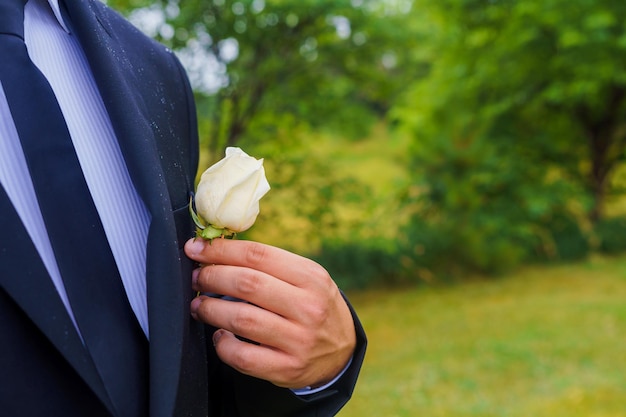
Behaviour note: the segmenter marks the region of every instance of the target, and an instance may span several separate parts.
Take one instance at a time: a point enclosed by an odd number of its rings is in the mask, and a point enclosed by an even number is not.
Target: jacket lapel
[[[0,259],[0,285],[7,293],[22,309],[76,370],[106,406],[112,411],[110,402],[96,369],[86,351],[70,317],[67,312],[29,235],[4,189],[0,186]]]
[[[150,403],[151,415],[160,416],[173,415],[179,384],[184,335],[188,319],[186,293],[190,284],[188,278],[183,279],[180,266],[176,261],[181,255],[178,248],[175,221],[150,117],[150,112],[135,84],[136,76],[131,62],[127,59],[123,43],[114,38],[115,33],[103,5],[96,1],[74,1],[66,1],[67,11],[72,27],[86,54],[115,131],[133,182],[151,215],[147,254],[147,284],[150,339]]]

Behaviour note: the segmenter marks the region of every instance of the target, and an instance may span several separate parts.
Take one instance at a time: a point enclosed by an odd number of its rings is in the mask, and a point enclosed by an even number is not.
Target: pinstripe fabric
[[[43,0],[30,0],[25,9],[25,38],[31,58],[45,75],[54,90],[70,131],[86,180],[99,213],[114,256],[129,300],[143,330],[148,335],[145,268],[147,232],[150,220],[148,212],[137,194],[131,181],[109,119],[81,48],[62,23],[56,0],[50,0],[50,6]],[[3,93],[0,93],[0,181],[27,227],[59,293],[69,311],[69,305],[43,224],[17,135]],[[85,236],[85,240],[76,245],[89,245],[89,236]]]

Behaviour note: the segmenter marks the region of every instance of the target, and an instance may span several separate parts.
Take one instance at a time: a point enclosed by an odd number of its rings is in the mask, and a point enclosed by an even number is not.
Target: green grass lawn
[[[626,258],[620,259],[598,259],[575,265],[534,267],[494,280],[477,280],[447,287],[427,287],[389,291],[380,290],[354,294],[350,297],[364,323],[370,342],[368,353],[353,399],[340,413],[341,417],[385,416],[410,416],[587,417],[626,416]]]

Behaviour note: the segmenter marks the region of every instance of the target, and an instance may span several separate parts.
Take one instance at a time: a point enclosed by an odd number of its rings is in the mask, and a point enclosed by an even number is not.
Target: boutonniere
[[[238,147],[227,147],[225,157],[207,169],[202,175],[195,194],[189,207],[192,218],[197,227],[196,236],[209,240],[219,237],[232,237],[237,233],[247,230],[254,224],[259,213],[259,201],[270,189],[263,166],[263,159],[256,159],[248,155]]]

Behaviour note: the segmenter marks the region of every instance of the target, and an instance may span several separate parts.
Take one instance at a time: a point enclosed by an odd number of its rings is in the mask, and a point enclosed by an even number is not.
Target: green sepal
[[[197,227],[197,228],[202,230],[206,228],[204,220],[198,215],[194,209],[193,204],[193,197],[190,197],[189,210],[189,212],[191,216],[193,221]]]
[[[216,228],[210,225],[203,228],[204,229],[198,228],[196,231],[196,236],[208,240],[212,240],[212,239],[220,237],[224,234],[225,230]]]

